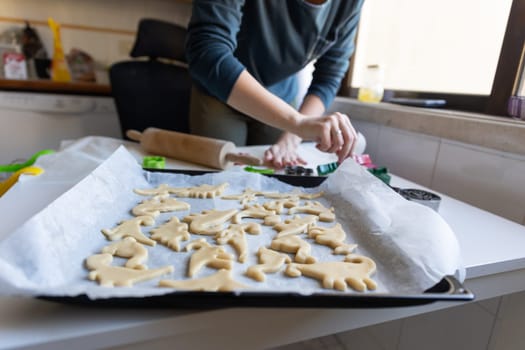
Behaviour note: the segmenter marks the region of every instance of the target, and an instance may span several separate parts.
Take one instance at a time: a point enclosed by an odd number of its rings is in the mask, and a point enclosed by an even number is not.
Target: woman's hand
[[[334,153],[338,156],[338,162],[340,163],[348,157],[352,155],[357,139],[357,134],[350,121],[347,115],[337,112],[320,117],[307,117],[299,119],[296,129],[296,134],[306,140],[312,140],[317,142],[317,148],[323,152]]]
[[[280,169],[288,165],[294,166],[295,165],[305,165],[306,161],[298,155],[297,150],[298,147],[301,142],[301,138],[289,132],[284,132],[276,143],[264,152],[264,162],[270,166]]]
[[[338,112],[318,117],[324,112],[324,106],[320,98],[314,95],[307,95],[298,111],[264,88],[251,74],[244,70],[240,75],[235,84],[227,101],[229,105],[241,112],[250,116],[264,123],[296,135],[305,140],[317,142],[318,149],[325,152],[335,153],[338,157],[338,161],[341,162],[351,155],[356,141],[357,135],[349,120],[348,116]],[[278,141],[275,146],[280,146],[271,148],[268,157],[276,166],[285,162],[300,161],[295,150],[299,144],[290,143],[285,139]]]

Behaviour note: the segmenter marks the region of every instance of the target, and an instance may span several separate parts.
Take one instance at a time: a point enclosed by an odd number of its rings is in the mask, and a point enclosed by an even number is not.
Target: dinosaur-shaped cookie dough
[[[288,253],[295,253],[295,258],[293,259],[297,262],[311,264],[317,261],[311,254],[311,245],[298,236],[294,235],[290,235],[273,239],[270,245],[272,249]]]
[[[289,264],[285,272],[289,277],[297,277],[303,275],[317,279],[322,283],[323,288],[345,291],[348,286],[357,291],[373,290],[377,288],[376,283],[369,277],[376,271],[376,265],[374,261],[369,258],[362,256],[350,254],[346,257],[344,261],[320,262],[312,264],[301,264],[293,263]]]
[[[151,238],[156,241],[178,252],[180,251],[180,245],[181,241],[186,241],[190,239],[190,235],[188,229],[188,223],[181,223],[177,217],[172,217],[170,220],[157,228],[151,230],[150,232],[152,233]]]
[[[317,222],[318,217],[313,215],[306,215],[302,217],[296,215],[293,219],[288,219],[281,223],[276,224],[273,228],[274,230],[278,231],[277,237],[279,238],[285,236],[292,235],[296,235],[307,232],[309,228],[313,226]]]
[[[158,187],[149,189],[134,189],[134,192],[140,195],[147,196],[154,196],[168,194],[176,194],[183,191],[187,191],[187,187],[181,188],[172,187],[166,184],[160,184]]]
[[[204,184],[194,187],[187,188],[175,194],[179,197],[200,198],[204,199],[205,198],[213,198],[222,194],[229,184],[228,183],[224,183],[219,185],[210,185]]]
[[[191,206],[187,203],[172,197],[169,197],[169,194],[161,195],[155,196],[150,199],[142,201],[139,205],[135,206],[132,210],[133,215],[137,216],[148,215],[153,217],[157,217],[161,212],[182,211],[189,210]]]
[[[235,281],[232,277],[231,271],[222,269],[214,274],[203,278],[186,280],[159,280],[159,286],[185,290],[199,291],[220,292],[226,292],[248,288],[247,286]]]
[[[223,244],[229,243],[236,251],[238,255],[238,260],[241,264],[245,261],[247,254],[248,249],[245,234],[247,233],[254,234],[258,234],[261,232],[261,228],[259,224],[255,223],[248,223],[246,224],[234,224],[230,225],[227,229],[220,232],[216,235],[216,242],[222,245]]]
[[[166,274],[170,273],[174,270],[172,266],[166,266],[161,268],[148,270],[141,270],[118,266],[112,266],[110,265],[113,259],[113,255],[106,253],[101,254],[96,254],[91,256],[86,259],[86,266],[90,271],[88,277],[91,280],[98,281],[100,285],[105,287],[122,286],[129,287],[136,283],[154,278]]]
[[[157,188],[149,189],[135,189],[134,192],[141,195],[145,195],[149,196],[156,195],[162,195],[168,193],[174,194],[179,197],[194,198],[213,198],[216,196],[221,195],[228,186],[227,182],[222,184],[213,186],[213,185],[202,184],[202,185],[191,187],[171,187],[166,184],[160,184]]]
[[[190,232],[195,234],[206,235],[214,235],[219,232],[223,229],[223,224],[232,218],[238,211],[235,209],[231,209],[222,211],[218,210],[210,210],[204,211],[200,214],[191,214],[183,218],[183,221],[189,223]]]
[[[106,253],[123,258],[127,258],[129,260],[125,263],[125,267],[133,269],[145,270],[147,268],[143,263],[147,260],[148,256],[148,252],[146,248],[141,244],[137,242],[135,238],[131,237],[125,237],[124,239],[111,244],[107,246],[102,249],[102,253]]]
[[[281,219],[280,215],[276,215],[276,212],[273,210],[269,210],[258,204],[249,206],[245,204],[244,208],[233,217],[232,222],[237,224],[242,222],[242,219],[246,217],[253,218],[264,219],[264,224],[270,226],[277,224]]]
[[[264,247],[260,247],[257,254],[258,258],[259,264],[251,266],[248,268],[245,274],[250,277],[257,281],[261,282],[265,281],[266,277],[265,273],[274,273],[278,271],[286,263],[291,263],[291,260],[289,256]]]
[[[334,208],[327,208],[319,202],[315,201],[308,201],[302,206],[295,206],[290,208],[288,212],[291,215],[297,213],[304,213],[316,215],[318,216],[320,221],[331,222],[335,220]]]
[[[297,205],[299,202],[299,198],[294,199],[290,199],[286,198],[284,199],[283,199],[268,201],[262,204],[264,208],[271,211],[275,211],[278,214],[283,214],[285,210],[285,208],[290,208]]]
[[[295,201],[299,200],[300,199],[315,199],[320,197],[324,195],[324,192],[312,193],[306,193],[298,191],[294,192],[283,193],[277,192],[267,192],[263,193],[263,194],[265,198],[276,199],[291,199]]]
[[[152,246],[155,246],[156,242],[150,239],[143,234],[141,230],[141,226],[150,226],[155,223],[154,218],[146,215],[147,216],[140,216],[127,220],[121,221],[118,226],[112,229],[102,229],[102,233],[110,240],[113,241],[122,239],[124,237],[131,237],[135,238],[137,242]]]
[[[246,205],[247,203],[255,201],[257,196],[262,196],[264,192],[258,191],[256,191],[249,188],[247,188],[241,193],[243,194],[222,196],[221,198],[223,199],[230,200],[239,200],[240,204],[242,205]]]
[[[308,231],[308,236],[315,239],[317,243],[328,246],[332,248],[334,254],[343,254],[345,255],[353,252],[357,248],[357,244],[349,244],[345,243],[346,234],[338,222],[335,226],[326,228],[327,227],[319,227],[315,226],[310,228]]]
[[[190,251],[196,248],[196,252],[192,254],[188,267],[188,277],[193,277],[202,267],[206,266],[218,269],[226,269],[230,270],[232,267],[233,256],[225,251],[222,247],[212,246],[204,239],[198,239],[187,244],[185,248],[186,251]]]

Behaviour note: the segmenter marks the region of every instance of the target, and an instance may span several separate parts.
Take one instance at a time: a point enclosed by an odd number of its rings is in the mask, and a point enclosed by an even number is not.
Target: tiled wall
[[[388,167],[391,172],[425,186],[519,223],[525,223],[525,188],[524,184],[525,162],[524,156],[496,151],[485,148],[411,132],[401,130],[377,124],[354,120],[353,125],[364,134],[367,140],[367,148],[366,153],[370,154],[375,164]]]
[[[138,21],[142,18],[156,18],[184,25],[188,22],[191,11],[191,3],[173,0],[44,0],[1,0],[0,5],[0,13],[2,17],[32,20],[37,21],[47,21],[48,17],[52,17],[56,22],[107,29],[107,32],[88,30],[63,28],[61,32],[63,45],[66,52],[73,48],[78,48],[82,49],[91,55],[104,66],[116,61],[128,58],[128,54],[134,40],[134,32],[137,28]],[[52,55],[52,34],[48,27],[43,25],[36,25],[35,27],[43,41],[49,55]],[[14,26],[20,27],[22,24],[12,23],[5,20],[0,20],[0,32]],[[111,33],[112,29],[129,32],[127,33]]]

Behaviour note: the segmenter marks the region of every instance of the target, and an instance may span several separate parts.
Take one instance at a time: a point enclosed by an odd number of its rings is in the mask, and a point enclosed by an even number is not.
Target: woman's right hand
[[[343,113],[335,112],[330,114],[319,117],[305,117],[299,119],[295,133],[305,140],[311,140],[317,142],[317,148],[324,152],[337,154],[339,164],[352,154],[357,140],[357,134],[350,121],[349,117]]]

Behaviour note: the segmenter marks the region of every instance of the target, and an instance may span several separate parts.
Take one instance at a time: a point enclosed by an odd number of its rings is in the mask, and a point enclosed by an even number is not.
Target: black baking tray
[[[460,283],[454,276],[444,276],[440,282],[419,294],[394,294],[367,292],[363,293],[356,292],[340,294],[336,292],[316,293],[305,295],[299,293],[283,292],[209,292],[179,291],[158,296],[140,297],[119,297],[91,299],[86,295],[69,297],[40,296],[39,299],[59,302],[93,306],[114,307],[161,308],[198,309],[210,309],[236,307],[289,307],[312,308],[379,308],[423,305],[438,301],[470,301],[475,298],[474,294]],[[323,176],[301,176],[278,174],[264,174],[268,176],[294,186],[309,187],[319,186],[327,177]],[[144,169],[148,171],[174,173],[190,175],[203,175],[212,171],[158,169]]]
[[[192,309],[209,309],[239,307],[306,308],[377,308],[411,306],[423,305],[438,301],[470,301],[474,299],[474,295],[452,276],[446,276],[436,285],[420,294],[408,294],[402,295],[375,293],[347,293],[343,294],[329,293],[317,293],[306,295],[295,293],[249,292],[192,292],[181,291],[158,296],[140,297],[117,297],[101,299],[91,299],[85,295],[69,297],[40,296],[39,299],[64,303],[104,307],[165,308]]]

